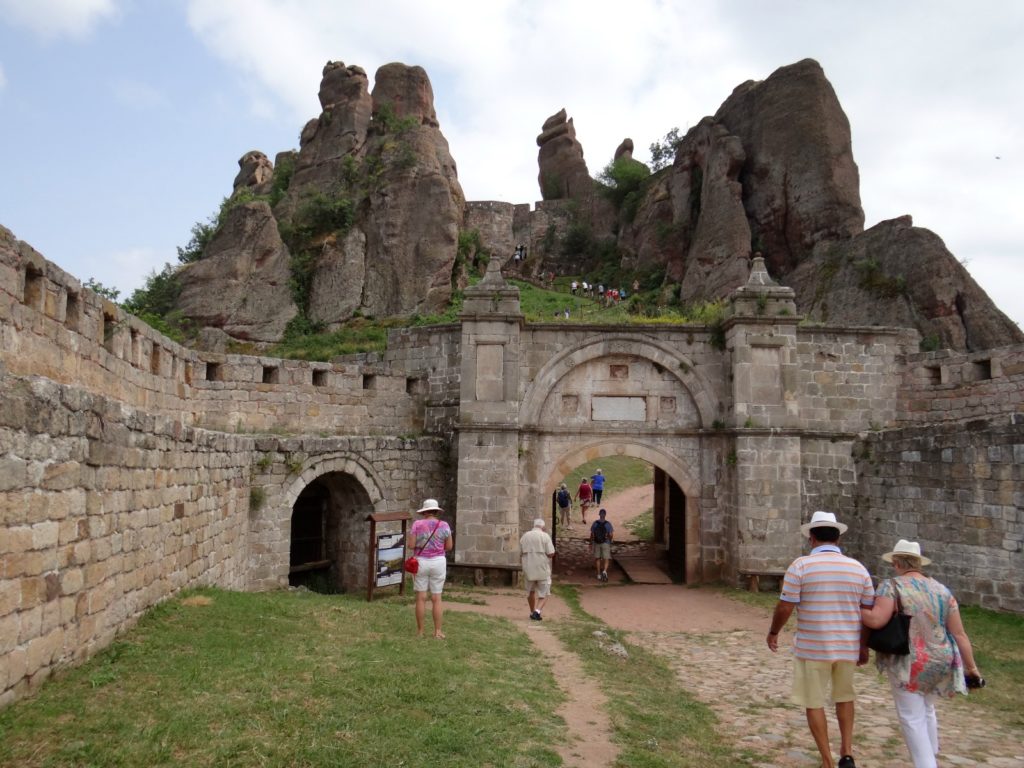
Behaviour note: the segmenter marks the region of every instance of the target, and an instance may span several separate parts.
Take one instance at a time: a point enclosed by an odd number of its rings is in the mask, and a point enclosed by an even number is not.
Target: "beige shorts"
[[[535,591],[538,598],[545,598],[550,595],[552,580],[550,578],[543,580],[525,580],[525,588],[528,593]]]
[[[794,674],[791,699],[793,703],[808,709],[824,708],[826,701],[826,693],[831,687],[831,699],[833,703],[849,702],[855,700],[854,679],[855,661],[815,661],[796,658],[794,662]]]

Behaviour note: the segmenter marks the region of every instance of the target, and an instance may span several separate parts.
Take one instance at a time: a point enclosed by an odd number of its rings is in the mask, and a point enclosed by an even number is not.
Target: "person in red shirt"
[[[587,510],[592,501],[593,495],[593,491],[588,479],[585,476],[581,481],[574,499],[580,501],[582,520],[583,524],[587,524],[586,515]]]

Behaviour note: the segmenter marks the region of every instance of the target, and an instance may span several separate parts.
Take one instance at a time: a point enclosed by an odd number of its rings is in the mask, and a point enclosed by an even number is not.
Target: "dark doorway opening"
[[[370,525],[366,517],[375,511],[368,493],[354,476],[342,472],[331,472],[318,477],[302,490],[293,506],[290,528],[289,585],[304,586],[314,591],[325,593],[337,593],[365,589],[370,552],[369,539]]]
[[[312,588],[329,579],[331,562],[328,557],[327,534],[330,492],[324,485],[315,481],[303,490],[293,507],[291,522],[291,543],[289,569],[289,585],[294,586],[306,586]]]

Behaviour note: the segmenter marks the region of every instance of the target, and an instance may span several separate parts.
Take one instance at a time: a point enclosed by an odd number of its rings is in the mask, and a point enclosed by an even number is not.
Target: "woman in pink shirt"
[[[415,612],[418,636],[424,635],[425,606],[428,589],[431,597],[434,638],[445,639],[442,629],[442,594],[446,573],[446,560],[445,553],[451,551],[453,542],[449,524],[437,517],[442,511],[436,499],[426,499],[417,513],[422,517],[413,523],[407,536],[407,548],[412,550],[419,563],[419,568],[414,577],[414,590],[416,595]]]

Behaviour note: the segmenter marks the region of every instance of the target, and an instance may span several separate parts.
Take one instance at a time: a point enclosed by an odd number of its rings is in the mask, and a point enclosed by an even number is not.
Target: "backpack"
[[[608,537],[607,522],[599,520],[593,524],[592,529],[593,541],[598,544],[607,542]]]
[[[571,497],[568,491],[564,489],[560,489],[557,494],[557,502],[559,506],[564,507],[569,506],[571,501]]]

